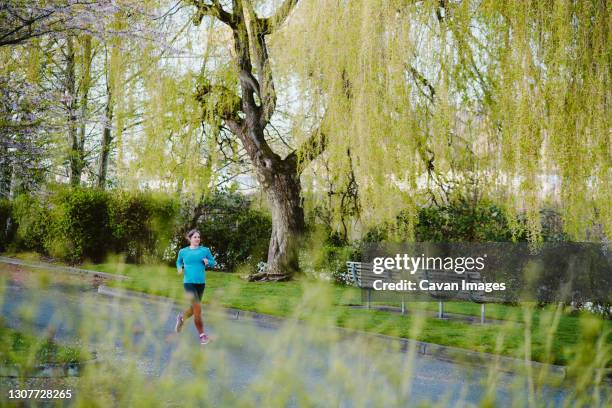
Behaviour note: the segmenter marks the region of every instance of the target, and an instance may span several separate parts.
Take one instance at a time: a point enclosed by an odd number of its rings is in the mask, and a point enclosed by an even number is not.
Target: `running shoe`
[[[204,345],[209,343],[210,341],[209,337],[205,334],[203,333],[199,335],[200,340],[200,344]]]
[[[184,321],[182,314],[183,313],[179,313],[178,315],[177,313],[176,319],[175,332],[177,332],[177,333],[181,331]]]

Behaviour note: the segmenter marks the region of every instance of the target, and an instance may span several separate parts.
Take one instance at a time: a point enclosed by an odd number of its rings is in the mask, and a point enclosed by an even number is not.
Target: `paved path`
[[[89,327],[93,333],[86,342],[98,352],[99,359],[124,364],[128,361],[134,362],[142,373],[153,378],[166,375],[191,377],[202,369],[193,365],[199,353],[207,353],[206,366],[203,371],[211,393],[218,394],[218,401],[223,401],[226,393],[238,395],[246,391],[263,376],[278,372],[279,364],[287,369],[286,379],[291,383],[300,382],[319,406],[383,405],[382,401],[432,401],[448,406],[472,406],[482,399],[484,388],[481,384],[487,370],[473,368],[418,355],[412,361],[407,353],[379,346],[366,336],[342,336],[332,329],[304,330],[302,326],[289,323],[279,328],[264,322],[228,319],[223,314],[207,313],[205,323],[213,342],[203,348],[198,343],[193,325],[188,323],[181,334],[172,333],[177,309],[173,303],[136,299],[113,298],[99,294],[91,284],[53,283],[42,289],[31,289],[26,281],[15,280],[14,276],[4,281],[4,295],[1,312],[9,326],[17,328],[28,327],[45,333],[52,326],[58,339],[68,342],[78,341],[80,326]],[[526,398],[526,381],[516,375],[499,373],[497,381],[497,404],[502,407],[518,397]],[[569,391],[556,388],[543,390],[540,396],[550,406],[560,405]],[[399,384],[393,374],[401,376]],[[371,398],[370,404],[362,398]]]

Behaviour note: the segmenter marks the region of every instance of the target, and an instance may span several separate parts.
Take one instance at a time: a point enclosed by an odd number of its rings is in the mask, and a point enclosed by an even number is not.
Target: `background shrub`
[[[88,259],[94,262],[102,262],[107,254],[114,249],[112,233],[109,222],[109,193],[101,190],[81,188],[62,188],[52,195],[50,200],[51,214],[51,224],[45,242],[45,248],[50,255],[74,263]]]
[[[35,251],[41,253],[46,253],[45,246],[45,241],[47,237],[51,218],[50,212],[48,207],[41,196],[22,194],[14,199],[12,207],[12,215],[15,226],[15,236],[11,246],[16,250],[22,250]]]
[[[346,263],[348,261],[357,261],[361,260],[361,253],[359,245],[361,241],[348,242],[340,233],[333,231],[326,227],[321,226],[311,228],[308,243],[303,246],[300,251],[300,267],[302,271],[314,278],[328,280],[338,284],[347,285],[353,283],[352,275],[348,274]]]
[[[178,212],[178,200],[166,196],[147,193],[140,193],[118,192],[109,199],[109,224],[113,238],[113,251],[119,253],[125,253],[128,262],[142,262],[146,260],[161,259],[161,255],[173,236],[175,224],[175,218]]]
[[[415,233],[417,242],[506,242],[512,240],[512,232],[508,224],[506,216],[503,210],[494,204],[485,202],[475,205],[463,199],[459,199],[445,206],[423,208],[419,210]]]
[[[188,229],[197,228],[202,231],[202,244],[211,247],[222,269],[233,269],[239,264],[247,262],[254,265],[265,260],[271,231],[271,218],[264,212],[251,208],[249,198],[233,193],[218,193],[206,197],[196,203],[188,200],[181,203],[178,198],[167,194],[143,192],[109,191],[87,188],[72,188],[61,186],[45,195],[19,195],[12,204],[3,202],[0,207],[0,222],[4,225],[7,212],[11,208],[17,232],[11,244],[13,249],[35,251],[73,263],[89,260],[101,263],[109,253],[124,253],[128,262],[155,262],[163,260],[173,263],[179,248],[185,246],[184,234]]]
[[[202,245],[210,247],[220,269],[225,270],[233,270],[238,264],[248,263],[254,266],[259,262],[266,260],[269,240],[271,233],[271,219],[265,212],[251,208],[250,199],[239,194],[226,192],[219,192],[203,198],[197,203],[187,201],[183,203],[174,238],[165,255],[166,260],[170,263],[174,262],[179,249],[188,244],[184,236],[186,232],[193,228],[197,228],[201,232]]]
[[[494,203],[483,201],[476,204],[466,199],[458,198],[447,205],[426,207],[418,210],[418,221],[415,228],[415,242],[494,242],[527,241],[525,217],[519,217],[515,232],[509,225],[505,211]],[[318,241],[323,243],[315,255],[311,249],[306,250],[308,259],[303,262],[307,271],[316,275],[328,274],[333,281],[340,284],[352,283],[346,267],[346,261],[360,261],[366,245],[373,242],[401,241],[405,238],[396,236],[393,232],[401,231],[406,219],[404,214],[400,213],[394,222],[382,223],[369,229],[362,234],[361,238],[350,242],[327,226],[325,236]],[[561,242],[569,240],[564,232],[560,215],[552,209],[541,209],[541,235],[544,242]]]
[[[218,261],[220,269],[232,270],[241,264],[250,264],[254,269],[256,264],[266,260],[272,221],[267,213],[253,208],[249,198],[237,193],[219,192],[206,196],[200,200],[186,199],[163,193],[133,192],[60,186],[46,194],[21,194],[11,202],[0,200],[0,248],[40,252],[73,263],[88,259],[99,263],[110,253],[124,253],[128,262],[174,262],[179,249],[187,245],[184,235],[190,228],[198,228],[202,235],[202,244],[210,247]],[[490,202],[474,203],[468,200],[458,199],[445,206],[420,208],[415,230],[417,242],[471,242],[526,241],[526,235],[520,231],[523,220],[518,219],[518,233],[512,231],[502,208]],[[303,247],[300,261],[305,271],[343,283],[347,282],[346,261],[351,260],[359,261],[364,247],[367,243],[401,239],[390,232],[401,231],[405,218],[401,213],[394,223],[383,223],[366,231],[359,240],[350,241],[342,234],[335,232],[325,223],[311,221],[311,241]],[[545,241],[567,241],[559,214],[551,209],[542,210],[542,236]],[[10,215],[13,228],[7,233],[5,226]]]

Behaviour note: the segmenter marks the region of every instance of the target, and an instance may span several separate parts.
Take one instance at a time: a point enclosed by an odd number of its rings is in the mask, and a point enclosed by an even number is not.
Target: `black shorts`
[[[194,297],[194,299],[201,301],[202,297],[205,287],[205,283],[184,283],[184,288],[187,293],[191,293]]]

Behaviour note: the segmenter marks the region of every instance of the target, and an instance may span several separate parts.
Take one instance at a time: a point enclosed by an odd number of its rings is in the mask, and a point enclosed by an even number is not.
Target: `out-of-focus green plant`
[[[87,353],[77,347],[62,345],[52,338],[42,337],[37,337],[31,333],[26,333],[8,328],[0,324],[0,364],[5,365],[16,364],[27,369],[29,366],[43,364],[54,364],[77,363],[81,362],[88,358]]]
[[[231,275],[219,273],[216,277],[226,279],[229,284],[205,295],[204,322],[213,341],[204,347],[199,346],[190,320],[180,334],[170,332],[176,310],[165,303],[97,296],[89,290],[74,300],[67,299],[49,320],[49,325],[75,323],[74,331],[83,349],[96,350],[97,364],[87,365],[72,386],[73,398],[65,403],[76,406],[230,406],[234,407],[337,406],[484,406],[545,406],[549,405],[607,407],[612,401],[611,389],[604,379],[611,363],[609,323],[594,315],[569,316],[563,307],[541,309],[532,304],[524,304],[512,309],[522,316],[521,321],[502,320],[484,325],[473,325],[458,321],[434,319],[426,309],[409,308],[408,315],[338,306],[339,287],[309,279],[276,284],[287,302],[286,319],[262,328],[248,321],[228,319],[221,305],[229,297],[244,297],[244,284],[260,295],[254,298],[257,311],[271,306],[269,293],[275,286],[244,283]],[[416,342],[403,342],[369,335],[362,331],[382,332],[391,335],[432,341],[434,330],[442,341],[461,334],[464,342],[460,347],[478,350],[493,343],[492,351],[515,359],[491,356],[473,367],[473,360],[462,361],[460,352],[452,354],[454,363],[420,356],[424,346]],[[552,362],[562,336],[569,335],[562,327],[564,318],[575,324],[576,341],[562,350],[567,356],[567,378],[555,367],[530,361]],[[40,312],[38,292],[28,304],[28,314],[21,314],[21,324],[33,323]],[[54,346],[41,343],[41,347],[21,355],[29,361],[37,356],[53,355]],[[0,337],[0,355],[15,347],[9,337]],[[0,289],[0,304],[11,301],[3,283]],[[45,287],[51,287],[61,274],[48,275]],[[79,315],[77,322],[66,320],[71,312]],[[0,404],[8,402],[8,393],[1,393]],[[359,331],[337,330],[340,321],[347,328]],[[24,386],[33,379],[16,379]],[[7,379],[0,379],[0,385],[5,387]],[[121,313],[103,313],[107,309]]]
[[[428,207],[420,208],[418,212],[418,222],[416,226],[416,242],[446,242],[450,241],[463,242],[484,242],[511,241],[514,237],[508,224],[503,209],[491,203],[485,203],[474,206],[466,200],[457,200],[447,206],[439,207]],[[332,230],[329,226],[322,228],[327,232],[323,238],[319,237],[313,241],[320,242],[317,255],[316,245],[308,250],[310,256],[316,261],[307,266],[319,271],[327,271],[335,282],[343,284],[350,283],[351,279],[347,272],[346,261],[359,261],[365,245],[393,240],[400,240],[405,239],[402,235],[403,225],[408,220],[401,212],[396,218],[396,223],[385,222],[370,228],[365,231],[360,238],[350,242],[339,233]],[[322,234],[318,231],[317,236]]]

